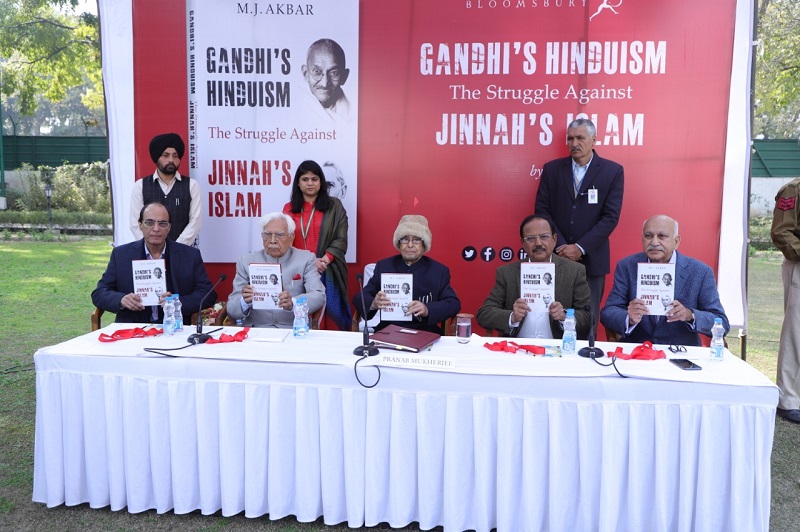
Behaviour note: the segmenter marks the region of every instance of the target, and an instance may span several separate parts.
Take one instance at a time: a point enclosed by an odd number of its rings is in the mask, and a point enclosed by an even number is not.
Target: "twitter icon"
[[[468,246],[462,249],[462,258],[466,261],[474,261],[477,257],[477,252],[476,247]]]

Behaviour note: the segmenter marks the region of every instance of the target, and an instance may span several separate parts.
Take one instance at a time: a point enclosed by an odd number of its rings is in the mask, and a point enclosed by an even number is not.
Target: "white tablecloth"
[[[427,355],[452,359],[455,366],[447,371],[383,367],[381,381],[372,389],[361,388],[354,377],[352,348],[360,343],[360,334],[312,331],[308,338],[269,342],[270,331],[251,330],[251,338],[242,343],[192,346],[173,359],[145,353],[144,347],[182,346],[186,337],[137,339],[101,344],[97,335],[120,327],[113,324],[107,328],[36,352],[37,404],[33,500],[50,506],[80,504],[139,512],[146,510],[235,514],[280,518],[293,514],[301,521],[345,522],[354,527],[387,522],[396,528],[417,521],[424,530],[441,524],[447,530],[688,530],[751,531],[768,530],[770,502],[770,459],[778,391],[767,378],[729,353],[721,363],[698,359],[703,371],[682,371],[665,361],[617,361],[626,378],[580,357],[547,358],[487,351],[478,336],[465,346],[443,337]],[[362,381],[373,383],[377,371],[363,364],[358,370]],[[689,351],[690,358],[703,357],[703,351]]]

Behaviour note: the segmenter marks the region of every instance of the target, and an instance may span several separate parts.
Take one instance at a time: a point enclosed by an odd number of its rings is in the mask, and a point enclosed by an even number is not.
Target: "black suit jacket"
[[[413,300],[427,299],[428,316],[421,320],[415,319],[408,321],[381,321],[376,327],[377,331],[391,324],[411,329],[420,329],[442,334],[439,324],[456,315],[461,307],[460,301],[450,283],[450,272],[448,267],[424,255],[409,267],[399,254],[392,257],[378,261],[375,267],[373,275],[366,284],[363,290],[365,306],[369,310],[376,295],[381,289],[381,273],[409,273],[413,275]],[[357,293],[351,302],[356,309],[362,309],[361,295]],[[367,319],[373,318],[378,310],[368,311]]]
[[[557,247],[566,244],[579,244],[585,252],[580,261],[585,266],[587,276],[595,276],[604,275],[610,272],[610,256],[609,237],[618,223],[623,201],[624,181],[624,171],[622,166],[612,161],[600,157],[593,151],[593,157],[582,183],[578,196],[574,197],[574,191],[571,157],[554,160],[545,164],[537,193],[535,207],[536,212],[552,219],[555,224],[558,237]],[[590,204],[588,191],[593,188],[597,188],[598,200],[597,204]]]
[[[91,295],[92,301],[95,306],[109,312],[116,313],[116,321],[130,323],[151,323],[151,306],[140,312],[120,308],[121,300],[125,295],[134,291],[132,267],[132,260],[142,260],[146,259],[144,239],[114,247],[106,270]],[[182,305],[182,312],[185,324],[189,324],[192,314],[199,311],[201,300],[212,289],[212,284],[208,278],[200,252],[194,248],[167,239],[166,244],[165,263],[167,291],[173,294],[179,294]],[[204,301],[205,306],[213,305],[218,297],[213,291]],[[159,306],[158,321],[163,320],[163,311]]]

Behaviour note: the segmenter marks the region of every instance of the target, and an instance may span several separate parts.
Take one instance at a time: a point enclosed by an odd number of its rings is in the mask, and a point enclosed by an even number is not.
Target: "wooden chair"
[[[104,310],[96,307],[94,311],[90,316],[91,326],[91,331],[95,331],[101,328],[101,318],[104,312]]]
[[[621,337],[621,335],[614,331],[604,326],[604,329],[606,334],[606,338],[608,342],[618,342]]]

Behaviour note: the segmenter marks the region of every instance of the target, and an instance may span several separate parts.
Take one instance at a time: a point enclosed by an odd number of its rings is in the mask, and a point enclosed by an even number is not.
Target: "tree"
[[[8,111],[11,116],[15,110],[18,116],[33,116],[43,99],[53,102],[60,102],[66,98],[71,89],[82,87],[81,99],[83,104],[97,115],[103,115],[103,103],[100,58],[99,27],[97,17],[89,13],[75,13],[79,0],[1,0],[0,5],[0,90],[7,100],[15,102],[17,109]]]
[[[760,4],[756,56],[755,113],[753,128],[753,136],[759,138],[797,138],[800,133],[800,3],[796,0],[762,0]]]

